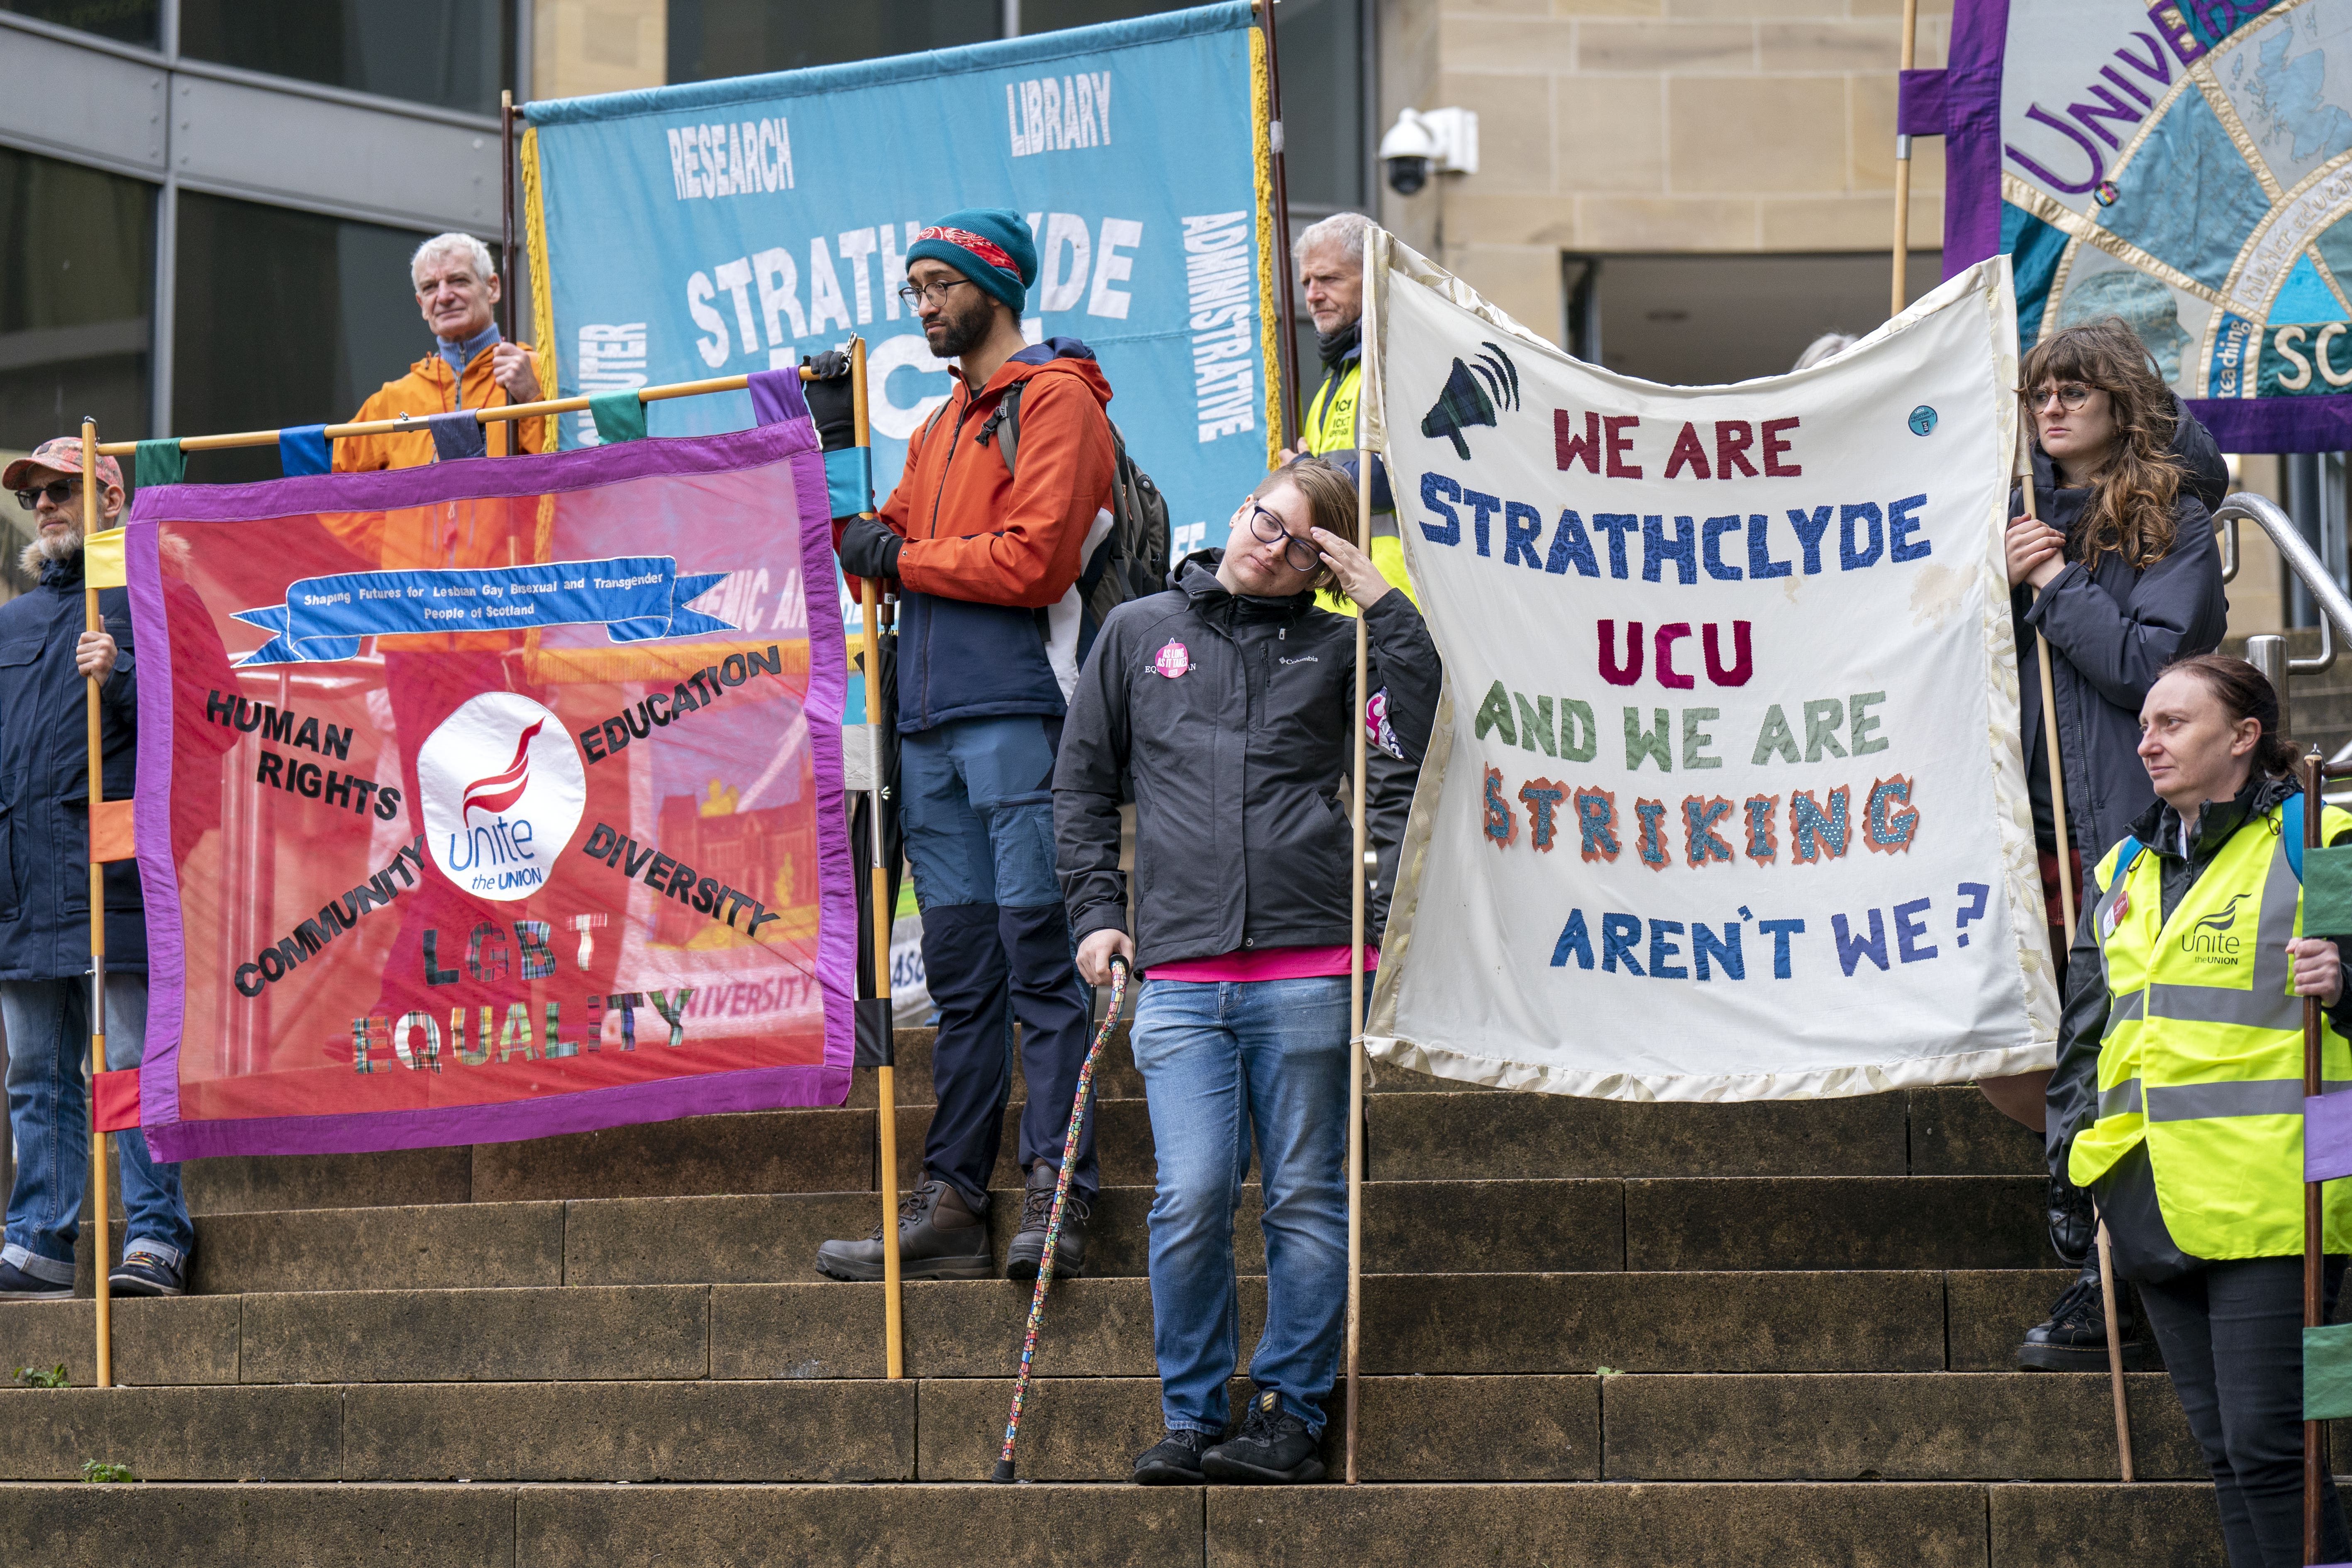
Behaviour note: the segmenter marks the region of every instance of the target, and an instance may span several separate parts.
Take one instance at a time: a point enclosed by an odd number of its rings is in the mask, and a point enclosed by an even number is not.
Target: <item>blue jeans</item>
[[[906,848],[923,919],[926,975],[939,1016],[933,1061],[938,1106],[924,1144],[925,1174],[954,1184],[976,1211],[984,1209],[1009,1097],[1015,1017],[1028,1099],[1020,1124],[1018,1154],[1024,1173],[1041,1163],[1058,1170],[1091,1021],[1091,997],[1076,973],[1074,942],[1055,877],[1051,785],[1058,723],[1034,715],[954,721],[901,737],[901,809]],[[1082,1202],[1092,1202],[1098,1185],[1092,1116],[1087,1117],[1071,1186]]]
[[[1335,1377],[1345,1310],[1347,1251],[1345,1153],[1348,1097],[1349,981],[1335,977],[1230,984],[1146,980],[1139,994],[1132,1035],[1134,1056],[1144,1080],[1158,1163],[1158,1185],[1150,1216],[1150,1269],[1155,1344],[1166,1426],[1221,1435],[1227,1426],[1226,1381],[1235,1368],[1239,1346],[1233,1225],[1255,1140],[1263,1190],[1268,1301],[1265,1327],[1250,1365],[1255,1383],[1278,1391],[1283,1407],[1319,1434]]]
[[[5,1018],[8,1050],[5,1082],[16,1166],[0,1258],[37,1279],[70,1283],[79,1214],[89,1173],[87,1066],[89,1052],[89,980],[79,978],[0,983],[0,1018]],[[194,1240],[176,1164],[153,1162],[142,1131],[131,1129],[113,1134],[126,1212],[125,1258],[146,1253],[183,1266]],[[142,1059],[148,994],[144,975],[110,973],[107,978],[107,1068],[114,1071],[139,1066]]]

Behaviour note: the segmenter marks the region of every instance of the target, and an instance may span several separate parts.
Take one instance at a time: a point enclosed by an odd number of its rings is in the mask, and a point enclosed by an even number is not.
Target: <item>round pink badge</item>
[[[1189,653],[1183,644],[1172,638],[1159,650],[1154,661],[1154,668],[1163,677],[1173,679],[1185,675],[1191,667]]]

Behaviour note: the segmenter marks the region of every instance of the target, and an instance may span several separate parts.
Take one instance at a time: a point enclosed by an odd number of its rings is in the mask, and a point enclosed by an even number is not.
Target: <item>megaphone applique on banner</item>
[[[1436,404],[1424,417],[1421,427],[1423,437],[1450,438],[1458,457],[1466,461],[1472,456],[1461,431],[1469,426],[1496,426],[1498,404],[1505,412],[1520,406],[1518,371],[1500,346],[1482,341],[1475,366],[1454,357],[1450,376]]]

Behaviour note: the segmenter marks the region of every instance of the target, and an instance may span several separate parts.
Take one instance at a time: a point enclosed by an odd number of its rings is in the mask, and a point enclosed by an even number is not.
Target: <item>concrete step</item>
[[[2042,1172],[2038,1142],[1966,1086],[1841,1100],[1740,1104],[1627,1103],[1443,1088],[1379,1095],[1368,1106],[1368,1170],[1377,1181],[1555,1179],[1559,1177],[2035,1175]],[[851,1106],[706,1117],[513,1143],[357,1155],[223,1158],[190,1163],[184,1178],[193,1213],[572,1199],[871,1190],[877,1147],[873,1110]],[[1099,1100],[1097,1140],[1108,1185],[1148,1185],[1155,1173],[1148,1110],[1139,1098]],[[898,1120],[902,1184],[916,1178],[931,1112],[928,1104],[901,1102]],[[992,1185],[1017,1186],[1018,1108],[1008,1109]]]
[[[88,1458],[126,1465],[145,1480],[802,1481],[950,1481],[986,1479],[1000,1449],[1012,1384],[1008,1379],[823,1380],[411,1384],[0,1391],[1,1479],[74,1479]],[[1367,1376],[1360,1391],[1359,1471],[1369,1481],[2114,1479],[2118,1468],[2109,1431],[2110,1394],[2104,1374]],[[1123,1481],[1164,1426],[1157,1379],[1041,1377],[1033,1383],[1022,1426],[1021,1473],[1029,1479]],[[2137,1473],[2148,1480],[2204,1479],[2204,1468],[2168,1379],[2158,1373],[2128,1376]],[[1323,1453],[1335,1472],[1344,1461],[1343,1389],[1331,1398]],[[1237,1408],[1250,1390],[1237,1381],[1228,1397]]]
[[[1462,1272],[1881,1268],[2028,1268],[2050,1262],[2037,1206],[2042,1185],[2032,1177],[1888,1177],[1371,1182],[1366,1189],[1366,1268],[1385,1274],[1440,1264]],[[862,1192],[468,1204],[201,1215],[191,1283],[199,1294],[365,1289],[815,1281],[814,1252],[826,1238],[867,1235],[881,1217],[877,1194]],[[1087,1274],[1095,1278],[1146,1274],[1152,1188],[1125,1185],[1098,1193],[1088,1231]],[[1263,1272],[1259,1189],[1248,1185],[1235,1217],[1236,1264],[1244,1274]],[[996,1189],[990,1208],[992,1257],[1001,1268],[1024,1207],[1022,1190]],[[81,1293],[91,1291],[89,1258],[83,1257]]]
[[[882,1287],[831,1284],[602,1286],[282,1293],[123,1303],[117,1324],[117,1377],[125,1384],[485,1382],[877,1377],[883,1372]],[[1604,1366],[1633,1372],[1931,1372],[1948,1367],[1948,1340],[2011,1349],[2056,1291],[1979,1289],[1970,1321],[1941,1271],[1840,1271],[1366,1275],[1361,1364],[1366,1374],[1572,1374]],[[1028,1288],[998,1281],[908,1283],[904,1295],[908,1371],[918,1376],[1011,1376],[1029,1300]],[[1149,1280],[1126,1278],[1070,1280],[1049,1301],[1044,1364],[1056,1376],[1150,1376],[1154,1371]],[[67,1364],[76,1384],[90,1381],[91,1302],[18,1302],[0,1310],[0,1366]],[[1265,1279],[1244,1276],[1238,1287],[1243,1345],[1254,1342],[1263,1321]]]
[[[871,1486],[148,1485],[21,1484],[0,1487],[0,1562],[114,1568],[126,1561],[171,1562],[177,1568],[262,1568],[342,1562],[399,1562],[405,1568],[600,1568],[614,1562],[697,1568],[754,1563],[880,1563],[974,1561],[1016,1568],[1423,1568],[1433,1560],[1579,1568],[1689,1568],[1693,1564],[1839,1564],[1852,1568],[2210,1568],[2222,1555],[2210,1484],[1484,1484],[1174,1489],[1047,1483],[1020,1488],[941,1485],[887,1491]]]

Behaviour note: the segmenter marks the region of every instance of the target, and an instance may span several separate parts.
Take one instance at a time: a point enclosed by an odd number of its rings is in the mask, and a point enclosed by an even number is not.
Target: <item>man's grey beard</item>
[[[57,532],[45,530],[36,541],[36,546],[41,558],[54,562],[64,562],[71,559],[81,552],[83,545],[83,535],[79,526]]]

